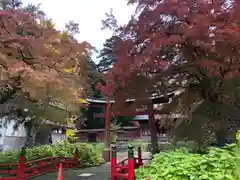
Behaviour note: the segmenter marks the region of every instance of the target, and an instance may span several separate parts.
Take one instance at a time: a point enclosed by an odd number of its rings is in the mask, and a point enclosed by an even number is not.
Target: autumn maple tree
[[[239,89],[240,53],[239,49],[240,45],[240,2],[237,0],[228,1],[228,0],[162,0],[128,0],[128,3],[137,5],[137,9],[136,13],[130,21],[124,26],[120,28],[119,36],[123,39],[118,45],[116,57],[116,62],[111,70],[106,76],[107,85],[102,87],[102,91],[107,95],[119,95],[126,97],[139,99],[145,95],[147,97],[153,94],[163,94],[179,90],[183,91],[180,96],[176,96],[169,110],[184,113],[189,117],[195,113],[194,120],[199,123],[198,128],[208,132],[214,132],[228,128],[228,123],[231,118],[231,113],[238,107],[240,94]]]
[[[1,38],[0,47],[0,65],[2,94],[7,94],[11,96],[17,95],[34,102],[48,102],[65,105],[69,111],[79,109],[80,102],[79,99],[85,97],[85,90],[83,82],[84,81],[80,70],[81,66],[88,57],[91,49],[91,45],[85,42],[79,43],[65,32],[65,33],[56,30],[50,20],[42,19],[38,19],[34,17],[23,8],[15,8],[17,9],[3,10],[0,13],[0,34]],[[7,100],[2,95],[1,103]]]

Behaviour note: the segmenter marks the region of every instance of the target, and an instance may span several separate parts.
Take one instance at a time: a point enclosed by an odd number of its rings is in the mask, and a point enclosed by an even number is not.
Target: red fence
[[[129,147],[128,154],[128,158],[125,159],[118,163],[117,162],[117,156],[116,147],[114,147],[112,151],[111,166],[111,180],[118,180],[122,179],[129,180],[134,180],[135,178],[135,169],[140,167],[143,166],[143,161],[141,147],[138,148],[138,156],[136,159],[134,156],[134,152],[132,147]]]
[[[67,169],[70,168],[78,168],[79,166],[78,155],[78,151],[77,148],[73,156],[74,157],[51,157],[47,158],[39,159],[32,161],[25,162],[25,151],[22,152],[20,157],[19,159],[19,163],[13,164],[0,164],[0,180],[24,180],[29,179],[35,176],[51,172],[57,171],[58,169],[59,164],[62,163],[63,168]]]

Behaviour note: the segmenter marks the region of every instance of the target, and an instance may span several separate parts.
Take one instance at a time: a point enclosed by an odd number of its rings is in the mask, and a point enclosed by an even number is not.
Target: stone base
[[[105,149],[103,150],[103,154],[102,155],[105,162],[105,163],[110,162],[111,158],[111,152],[110,148]]]

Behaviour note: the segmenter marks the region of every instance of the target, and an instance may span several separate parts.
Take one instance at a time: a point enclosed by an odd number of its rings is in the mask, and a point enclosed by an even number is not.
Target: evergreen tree
[[[120,40],[121,41],[120,37],[116,35],[113,35],[112,37],[106,40],[103,46],[103,48],[100,52],[100,54],[98,58],[100,58],[100,62],[98,63],[97,67],[100,72],[104,73],[111,69],[113,65],[116,61],[117,46],[117,42],[118,44]]]

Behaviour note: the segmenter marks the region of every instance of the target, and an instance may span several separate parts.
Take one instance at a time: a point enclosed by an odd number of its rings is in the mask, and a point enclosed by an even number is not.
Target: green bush
[[[127,144],[135,148],[140,147],[141,147],[141,148],[143,152],[147,152],[148,150],[148,148],[149,142],[145,141],[132,141]]]
[[[25,154],[26,161],[29,161],[44,158],[58,156],[68,156],[73,157],[74,155],[75,149],[77,148],[79,152],[79,162],[80,166],[84,167],[95,166],[99,165],[103,163],[103,161],[100,154],[100,151],[92,146],[92,145],[84,143],[77,143],[71,144],[67,142],[63,142],[52,145],[44,145],[26,149],[26,156]],[[20,151],[11,151],[7,152],[1,152],[0,155],[0,164],[15,163],[17,163],[19,159]]]
[[[237,161],[237,157],[234,151],[232,150],[216,148],[210,148],[207,153],[202,155],[198,154],[189,153],[186,149],[180,149],[173,151],[166,152],[162,152],[154,156],[153,160],[147,167],[138,169],[136,171],[136,180],[145,180],[147,176],[152,180],[235,180],[239,179],[237,176],[236,169]]]

